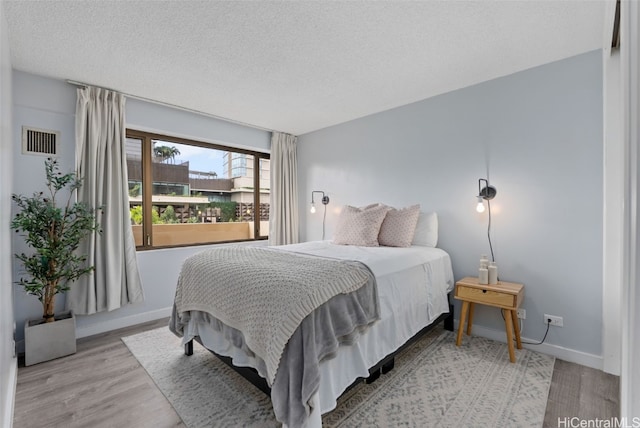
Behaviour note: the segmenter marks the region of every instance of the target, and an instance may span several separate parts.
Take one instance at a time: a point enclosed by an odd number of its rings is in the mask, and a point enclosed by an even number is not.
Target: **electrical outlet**
[[[552,326],[563,327],[563,319],[562,317],[545,314],[544,315],[544,324],[549,324]]]
[[[521,308],[517,310],[517,317],[520,319],[526,319],[526,310]]]

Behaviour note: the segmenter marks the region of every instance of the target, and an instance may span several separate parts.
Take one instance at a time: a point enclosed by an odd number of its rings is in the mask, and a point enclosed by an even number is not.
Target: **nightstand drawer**
[[[504,293],[473,287],[458,285],[456,288],[456,297],[460,299],[467,300],[471,302],[484,303],[497,306],[508,307],[516,307],[516,296],[511,294]]]

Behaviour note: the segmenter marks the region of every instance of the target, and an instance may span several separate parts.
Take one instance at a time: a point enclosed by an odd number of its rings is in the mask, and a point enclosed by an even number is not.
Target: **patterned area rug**
[[[508,352],[505,344],[478,337],[464,337],[462,347],[455,347],[455,333],[436,329],[435,333],[427,335],[396,357],[395,368],[371,385],[360,384],[343,396],[335,410],[323,416],[323,427],[382,427],[399,426],[436,427],[542,427],[554,363],[553,357],[524,349],[516,351],[516,364],[509,363]],[[188,427],[274,427],[279,425],[274,417],[269,398],[254,387],[198,344],[194,342],[194,356],[184,356],[179,340],[166,327],[123,338],[125,344],[145,369]]]

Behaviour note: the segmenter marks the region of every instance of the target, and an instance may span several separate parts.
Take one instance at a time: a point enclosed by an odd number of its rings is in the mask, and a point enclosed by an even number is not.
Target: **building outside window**
[[[268,154],[127,129],[126,147],[131,221],[137,248],[142,249],[261,239],[268,238],[270,180]],[[261,172],[256,178],[252,172],[257,169]]]

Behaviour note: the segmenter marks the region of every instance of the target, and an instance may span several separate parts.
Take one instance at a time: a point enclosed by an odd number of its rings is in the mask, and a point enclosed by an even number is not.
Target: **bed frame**
[[[365,380],[367,384],[372,383],[379,378],[381,374],[387,373],[394,368],[395,358],[396,355],[417,341],[434,328],[441,322],[446,330],[450,331],[454,331],[454,307],[450,302],[449,295],[449,313],[442,314],[432,323],[425,327],[394,352],[384,358],[369,370],[369,375]],[[230,357],[220,355],[210,350],[209,351],[214,355],[255,386],[270,397],[271,390],[265,379],[258,374],[256,370],[250,367],[238,367],[234,366]],[[193,340],[195,340],[204,347],[200,337],[196,337],[184,345],[185,355],[189,356],[193,354]],[[358,377],[350,386],[346,388],[343,394],[364,380]]]

